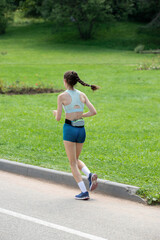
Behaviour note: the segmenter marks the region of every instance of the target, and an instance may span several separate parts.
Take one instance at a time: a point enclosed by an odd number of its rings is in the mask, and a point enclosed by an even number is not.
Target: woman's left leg
[[[83,143],[76,143],[76,155],[78,164],[78,168],[86,175],[89,181],[89,190],[92,191],[98,186],[97,179],[97,174],[91,173],[90,171],[84,163],[80,160],[79,159],[80,154],[83,146]]]

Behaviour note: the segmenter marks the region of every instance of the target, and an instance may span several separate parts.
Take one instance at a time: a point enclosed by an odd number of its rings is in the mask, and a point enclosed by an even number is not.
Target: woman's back
[[[76,89],[72,89],[74,90],[66,90],[66,93],[68,93],[70,97],[66,99],[70,100],[69,101],[68,104],[64,105],[63,106],[64,109],[66,113],[81,112],[83,112],[84,107],[84,103],[81,100],[80,94],[81,92]]]
[[[76,89],[72,89],[74,90],[67,90],[62,94],[63,96],[63,107],[65,111],[66,117],[67,119],[72,120],[83,118],[82,117],[84,107],[85,99],[84,93],[83,93]]]

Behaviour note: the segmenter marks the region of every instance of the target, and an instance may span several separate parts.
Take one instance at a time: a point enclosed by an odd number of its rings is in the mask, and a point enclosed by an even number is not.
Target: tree
[[[9,13],[12,8],[13,0],[0,0],[0,34],[4,34],[6,30],[8,22],[9,17],[10,19]]]
[[[112,12],[111,5],[111,1],[101,0],[56,0],[58,1],[50,0],[44,0],[42,7],[42,12],[44,17],[48,18],[59,24],[71,22],[76,25],[77,28],[80,34],[81,38],[86,39],[88,39],[92,37],[93,30],[101,23],[104,22],[111,16]]]
[[[114,18],[118,19],[118,20],[126,16],[130,13],[133,6],[133,0],[77,0],[43,0],[42,8],[42,15],[47,18],[59,24],[71,22],[76,25],[77,28],[82,39],[88,39],[92,37],[95,29],[102,23],[106,23],[110,20]]]

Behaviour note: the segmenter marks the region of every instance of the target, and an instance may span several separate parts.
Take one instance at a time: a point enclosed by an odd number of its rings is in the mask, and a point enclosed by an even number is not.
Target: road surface
[[[81,240],[87,239],[98,240],[160,240],[160,206],[148,206],[137,203],[111,197],[95,193],[90,194],[91,199],[88,201],[75,200],[74,196],[80,192],[78,188],[74,189],[64,186],[45,181],[30,178],[18,175],[0,171],[0,240],[74,240],[72,239]]]

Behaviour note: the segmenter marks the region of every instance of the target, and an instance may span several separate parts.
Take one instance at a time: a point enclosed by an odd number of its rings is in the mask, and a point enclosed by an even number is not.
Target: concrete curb
[[[3,159],[0,159],[0,170],[9,172],[34,178],[41,179],[54,182],[59,184],[63,184],[68,185],[72,187],[76,187],[77,189],[77,185],[72,175],[72,174],[60,171],[56,171],[51,169],[44,168],[35,166],[7,160]],[[136,193],[139,188],[134,186],[118,183],[113,182],[100,179],[98,179],[98,186],[96,190],[97,193],[101,193],[112,196],[141,203],[145,204],[146,203],[143,199],[136,195]],[[88,186],[88,182],[87,177],[83,176],[83,179],[86,185],[87,186]]]

